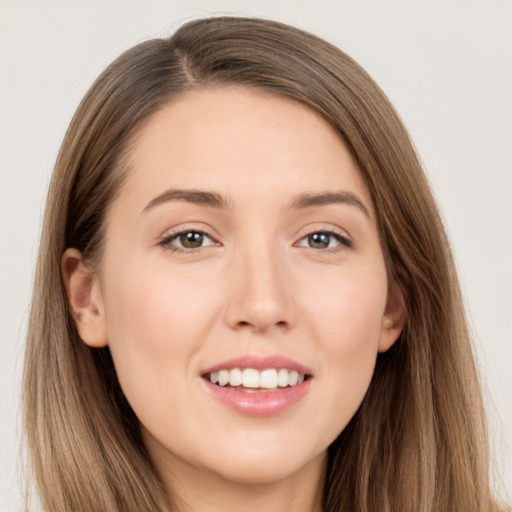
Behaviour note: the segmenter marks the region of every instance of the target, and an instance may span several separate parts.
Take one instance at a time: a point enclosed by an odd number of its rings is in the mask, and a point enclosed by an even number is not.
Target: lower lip
[[[232,388],[222,387],[211,383],[205,379],[202,379],[208,391],[219,401],[233,410],[243,415],[257,417],[269,417],[278,415],[294,405],[305,396],[310,387],[311,378],[298,385],[292,387],[280,388],[268,392],[260,391],[251,393],[249,392],[237,391]]]

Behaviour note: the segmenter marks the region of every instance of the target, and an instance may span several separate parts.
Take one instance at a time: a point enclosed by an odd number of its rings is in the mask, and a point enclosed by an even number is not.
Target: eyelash
[[[172,252],[185,253],[194,253],[203,248],[204,247],[192,248],[187,249],[172,244],[172,241],[183,235],[191,233],[196,233],[207,237],[215,243],[210,245],[217,245],[214,240],[212,235],[205,230],[193,229],[185,229],[166,235],[159,243],[159,245]]]
[[[309,233],[302,237],[299,241],[302,241],[313,235],[321,234],[326,235],[335,239],[339,244],[335,247],[319,249],[317,248],[304,246],[307,248],[317,251],[332,253],[335,253],[347,248],[352,248],[352,244],[351,240],[346,237],[343,233],[339,232],[334,229],[330,230],[321,230],[313,231]]]
[[[193,233],[208,237],[213,243],[209,245],[213,246],[217,245],[213,238],[214,237],[205,230],[191,229],[185,229],[166,235],[159,243],[159,245],[172,252],[185,253],[194,253],[205,247],[191,248],[183,248],[172,244],[173,241],[179,237],[186,234]],[[314,251],[318,251],[326,253],[335,253],[347,248],[352,248],[352,242],[343,234],[333,229],[329,230],[321,230],[313,231],[300,238],[299,242],[304,240],[313,235],[319,234],[323,234],[333,238],[340,244],[335,247],[318,249],[313,247],[303,246]]]

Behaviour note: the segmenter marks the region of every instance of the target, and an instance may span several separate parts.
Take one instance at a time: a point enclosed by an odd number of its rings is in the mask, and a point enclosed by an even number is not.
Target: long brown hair
[[[379,355],[372,382],[358,412],[330,448],[324,494],[324,511],[498,511],[490,491],[488,445],[481,394],[452,256],[440,216],[408,134],[385,95],[361,67],[340,50],[313,35],[279,23],[259,19],[220,17],[190,21],[168,39],[152,39],[125,52],[100,75],[80,104],[63,141],[53,175],[46,208],[31,310],[24,373],[24,421],[33,473],[44,509],[52,512],[87,511],[172,510],[172,503],[142,441],[138,421],[120,389],[108,348],[92,349],[80,340],[68,309],[60,268],[61,257],[67,246],[79,249],[92,266],[101,256],[105,214],[122,184],[132,139],[152,114],[190,89],[229,85],[246,86],[300,102],[326,118],[352,153],[373,197],[391,285],[402,287],[407,302],[407,321],[400,339],[388,352]]]

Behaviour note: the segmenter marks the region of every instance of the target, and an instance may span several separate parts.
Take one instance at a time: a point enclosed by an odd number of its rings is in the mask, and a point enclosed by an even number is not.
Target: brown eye
[[[199,232],[186,232],[188,233],[183,233],[179,235],[179,240],[182,247],[187,248],[198,248],[202,246],[204,238],[205,238],[203,234]]]
[[[308,236],[307,238],[309,246],[313,248],[321,249],[329,247],[331,236],[326,233],[315,233]]]
[[[205,233],[201,231],[196,231],[187,230],[178,232],[168,236],[159,243],[166,248],[175,251],[182,252],[188,250],[199,249],[208,246],[215,245],[215,242]]]

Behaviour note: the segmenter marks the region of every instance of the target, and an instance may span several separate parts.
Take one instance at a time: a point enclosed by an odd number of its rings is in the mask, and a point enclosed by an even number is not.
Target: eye
[[[185,230],[166,236],[159,244],[173,251],[183,251],[197,249],[207,246],[215,245],[215,243],[205,232],[194,230]]]
[[[321,250],[330,249],[339,250],[343,247],[351,247],[351,243],[350,240],[341,234],[334,231],[320,231],[311,233],[300,240],[298,244],[300,246]]]

